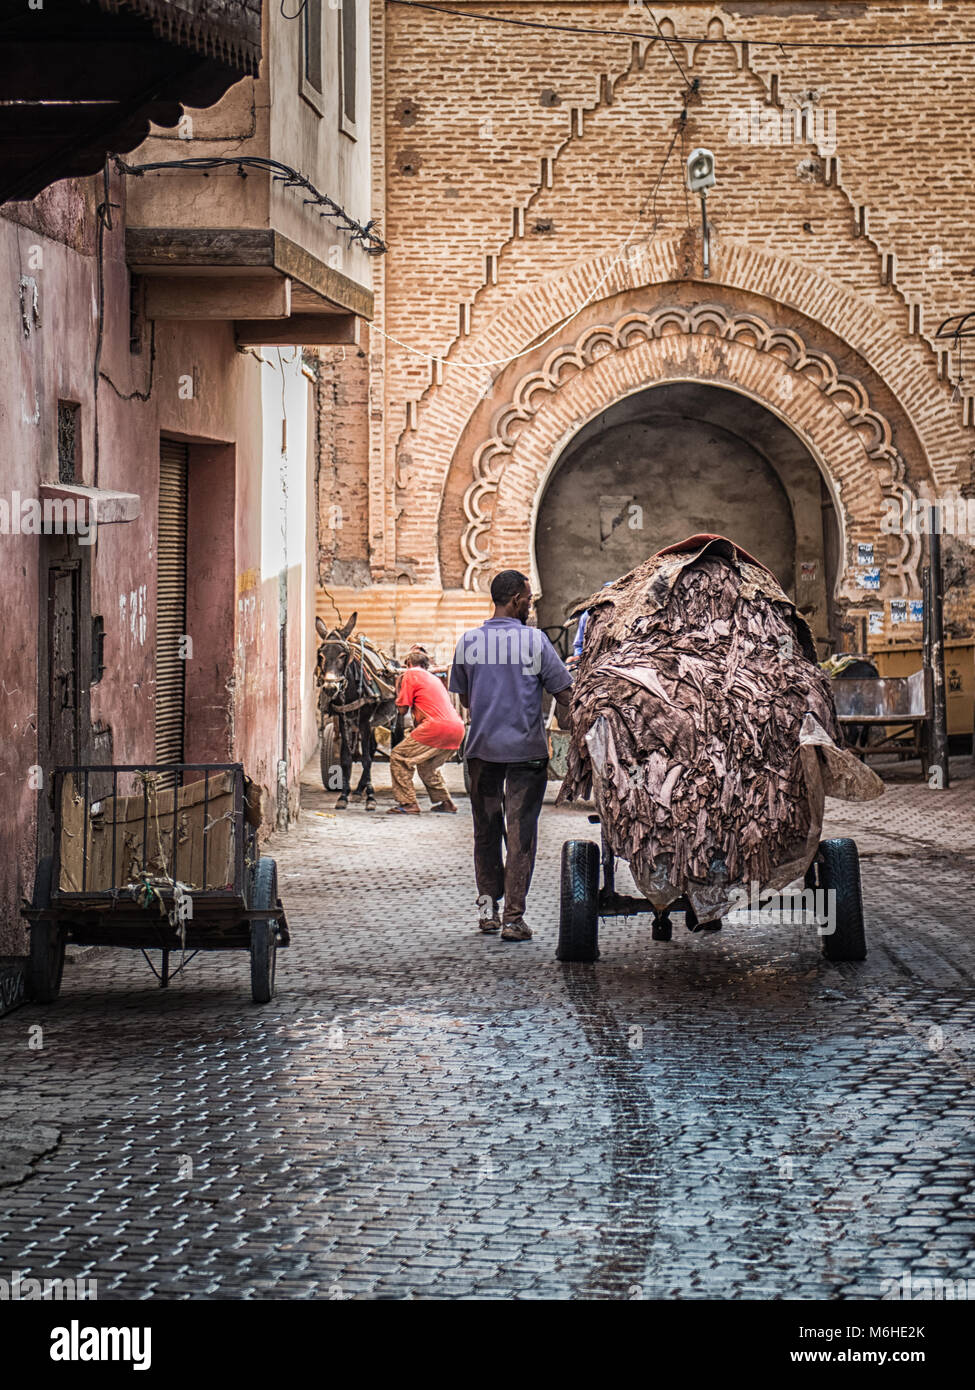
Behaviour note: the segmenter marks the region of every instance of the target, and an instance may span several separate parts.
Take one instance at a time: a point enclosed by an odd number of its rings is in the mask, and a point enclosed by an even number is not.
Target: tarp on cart
[[[735,544],[723,537],[695,536],[652,557],[582,605],[591,611],[573,690],[568,768],[558,802],[594,796],[610,849],[628,862],[639,889],[661,910],[685,893],[702,922],[723,915],[737,886],[781,889],[805,871],[819,843],[826,795],[868,800],[884,791],[881,780],[842,747],[829,679],[817,665],[812,633],[771,573]]]

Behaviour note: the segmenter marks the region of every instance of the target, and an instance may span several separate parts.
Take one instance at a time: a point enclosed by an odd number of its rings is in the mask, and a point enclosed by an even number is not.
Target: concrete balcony
[[[126,261],[133,274],[144,277],[144,313],[152,319],[233,319],[239,343],[323,344],[356,342],[356,321],[373,317],[371,259],[383,246],[369,222],[369,102],[367,6],[356,6],[356,120],[350,122],[337,78],[343,14],[324,3],[314,6],[307,25],[287,22],[276,5],[264,5],[264,53],[258,77],[241,80],[215,105],[203,110],[187,109],[175,130],[154,129],[142,146],[125,160]],[[310,80],[325,90],[309,89]]]

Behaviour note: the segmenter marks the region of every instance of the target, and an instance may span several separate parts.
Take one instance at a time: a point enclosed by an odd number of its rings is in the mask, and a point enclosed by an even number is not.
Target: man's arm
[[[544,689],[554,697],[556,708],[556,719],[560,729],[568,728],[568,715],[572,692],[570,672],[561,660],[547,636],[540,634],[542,642],[540,678]]]
[[[464,639],[460,638],[456,646],[448,683],[448,690],[458,695],[461,704],[465,711],[469,709],[470,694],[468,673],[464,661]]]
[[[539,631],[542,646],[539,675],[542,685],[546,692],[556,697],[562,692],[568,693],[572,680],[571,674],[555,650],[547,636]]]
[[[412,681],[407,679],[411,668],[407,668],[397,674],[395,701],[396,707],[402,709],[410,709],[412,704]]]

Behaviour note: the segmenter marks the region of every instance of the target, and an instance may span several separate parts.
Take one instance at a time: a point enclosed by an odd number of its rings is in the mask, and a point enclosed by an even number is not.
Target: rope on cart
[[[158,793],[159,775],[140,770],[136,775],[144,784],[144,794],[148,805],[150,787],[154,794],[152,803],[157,839],[157,849],[162,868],[162,876],[169,884],[173,891],[173,906],[167,910],[164,900],[155,885],[151,883],[147,875],[143,877],[144,906],[149,907],[154,897],[159,901],[160,914],[166,916],[171,927],[178,932],[181,955],[180,966],[172,974],[181,973],[186,966],[186,922],[192,918],[192,894],[188,886],[175,880],[170,872],[164,851],[158,805]],[[179,783],[174,780],[174,809],[178,810]]]

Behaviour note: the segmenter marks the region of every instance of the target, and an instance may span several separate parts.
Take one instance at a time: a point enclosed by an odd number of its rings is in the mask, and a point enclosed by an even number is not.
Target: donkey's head
[[[315,621],[316,630],[321,640],[317,654],[316,675],[318,682],[330,697],[336,694],[344,681],[351,654],[348,640],[355,626],[358,612],[354,612],[341,628],[329,629],[319,617]]]

